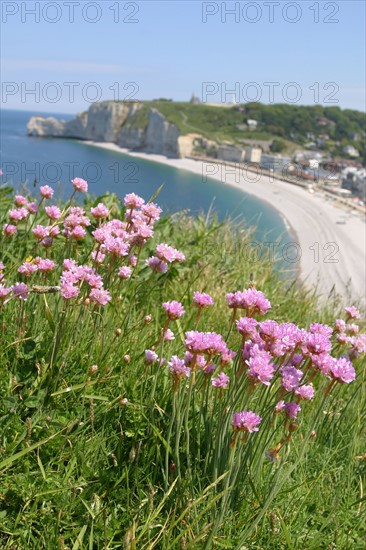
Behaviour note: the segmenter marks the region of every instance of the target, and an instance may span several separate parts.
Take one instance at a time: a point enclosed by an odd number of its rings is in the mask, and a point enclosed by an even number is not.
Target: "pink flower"
[[[108,217],[110,212],[109,211],[107,207],[102,203],[99,203],[96,207],[92,208],[91,209],[91,213],[95,218],[100,219]]]
[[[248,361],[249,369],[247,372],[247,376],[255,382],[260,382],[268,386],[270,385],[270,381],[273,377],[274,373],[274,367],[271,361],[271,356],[268,352],[259,349],[256,344],[251,350],[250,355],[251,355]]]
[[[29,213],[27,209],[23,207],[20,207],[22,208],[10,210],[8,213],[10,221],[20,221],[24,219],[28,216]]]
[[[34,260],[38,267],[39,271],[44,272],[50,272],[55,269],[56,265],[55,262],[49,259],[48,259],[37,258]]]
[[[298,414],[301,410],[301,406],[294,402],[289,402],[291,403],[286,403],[284,407],[285,414],[291,419],[296,419],[298,415]]]
[[[267,299],[262,292],[255,289],[250,288],[243,291],[238,291],[234,293],[230,293],[226,295],[227,304],[229,308],[238,309],[244,309],[248,317],[252,316],[257,313],[262,315],[266,313],[271,307],[270,303]]]
[[[171,341],[175,339],[175,337],[173,331],[168,328],[164,333],[163,336],[164,341]]]
[[[335,322],[335,329],[337,333],[342,333],[345,331],[346,327],[346,323],[344,320],[340,319],[336,319]]]
[[[252,318],[248,317],[241,317],[240,319],[236,321],[236,325],[239,332],[243,337],[248,338],[254,338],[257,334],[256,328],[259,322]]]
[[[38,270],[38,269],[37,265],[33,264],[32,264],[29,262],[25,262],[18,268],[18,272],[26,276],[30,276]]]
[[[158,358],[158,356],[155,351],[151,350],[147,349],[149,350],[145,350],[145,360],[146,364],[151,364],[155,362]]]
[[[47,206],[45,207],[45,211],[47,215],[50,219],[55,220],[59,219],[61,216],[61,212],[60,208],[54,205],[52,206]]]
[[[33,229],[33,235],[39,240],[41,240],[49,236],[49,228],[48,226],[38,225]]]
[[[146,263],[151,269],[154,272],[166,273],[168,268],[168,264],[165,262],[154,256],[152,256],[146,260]]]
[[[185,377],[189,378],[191,371],[191,369],[185,365],[185,360],[181,359],[174,355],[168,363],[168,367],[170,372],[175,380],[180,380],[180,379]]]
[[[242,431],[251,433],[256,432],[260,429],[258,427],[262,420],[262,418],[251,411],[244,411],[238,412],[233,414],[233,419],[232,426],[235,432]]]
[[[211,356],[215,356],[228,353],[228,349],[221,335],[214,332],[210,332],[188,331],[186,334],[185,345],[187,350],[192,353],[195,354],[199,353],[204,354]]]
[[[123,279],[125,280],[130,278],[131,276],[131,271],[132,273],[131,267],[126,266],[122,266],[124,267],[119,268],[118,274],[119,278]]]
[[[9,237],[14,235],[17,231],[17,227],[15,225],[9,224],[4,224],[3,227],[3,231],[5,235]]]
[[[28,286],[24,283],[16,283],[13,287],[13,294],[23,301],[27,300],[29,291]]]
[[[33,202],[32,203],[28,203],[27,206],[26,206],[30,214],[36,214],[38,211],[38,207],[37,203]]]
[[[206,293],[194,291],[194,297],[193,301],[195,306],[199,308],[206,308],[212,305],[214,305],[214,301],[210,295]]]
[[[90,299],[94,302],[100,305],[105,305],[112,299],[108,290],[102,289],[95,289],[95,288],[91,290],[90,295]]]
[[[12,290],[12,287],[6,287],[1,284],[0,285],[0,300],[1,300],[5,299]]]
[[[282,379],[281,385],[282,384],[286,391],[291,392],[298,387],[303,376],[303,372],[300,370],[292,366],[286,366],[281,369]]]
[[[162,210],[159,206],[154,203],[147,203],[141,207],[141,210],[146,217],[149,218],[153,220],[159,220]]]
[[[143,206],[145,202],[144,199],[143,199],[134,193],[129,193],[131,194],[127,194],[124,198],[124,205],[129,208],[139,208]]]
[[[211,382],[213,387],[225,389],[229,386],[230,379],[224,372],[220,372],[217,378],[212,378]]]
[[[348,307],[346,307],[345,310],[349,319],[359,319],[360,317],[360,313],[356,307],[352,306]]]
[[[354,381],[356,377],[355,369],[350,361],[345,357],[341,357],[335,361],[333,365],[330,370],[330,373],[333,379],[337,380],[339,382],[348,384]]]
[[[50,186],[46,185],[40,187],[40,192],[41,196],[45,199],[49,199],[53,197],[54,191]]]
[[[310,385],[305,385],[298,387],[295,391],[295,395],[301,399],[302,400],[309,400],[314,398],[314,389],[312,384],[308,384]]]
[[[84,179],[77,177],[72,180],[71,181],[73,185],[75,190],[81,192],[85,192],[85,194],[88,190],[88,186],[87,182]]]
[[[163,307],[165,310],[167,315],[170,320],[175,320],[179,319],[182,315],[184,315],[185,311],[181,303],[177,301],[173,300],[173,301],[163,303]]]
[[[23,195],[16,195],[15,198],[15,202],[16,206],[20,207],[22,206],[26,206],[28,201],[27,200]]]
[[[73,229],[70,236],[75,239],[77,240],[81,240],[82,239],[86,236],[86,232],[85,228],[80,225],[78,225],[73,228]]]
[[[70,299],[78,297],[80,293],[80,289],[78,287],[68,283],[65,283],[61,285],[60,295],[65,299]]]

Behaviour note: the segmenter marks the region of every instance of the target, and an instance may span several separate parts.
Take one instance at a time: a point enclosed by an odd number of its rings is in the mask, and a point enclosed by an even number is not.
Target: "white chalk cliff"
[[[119,102],[107,101],[92,104],[87,112],[83,112],[70,121],[60,120],[53,117],[46,118],[39,116],[32,116],[27,125],[27,135],[41,137],[58,137],[71,138],[101,142],[112,142],[129,149],[164,155],[170,157],[179,157],[191,155],[196,135],[190,135],[181,136],[178,128],[167,120],[157,109],[151,108],[142,116],[143,103],[134,102]]]

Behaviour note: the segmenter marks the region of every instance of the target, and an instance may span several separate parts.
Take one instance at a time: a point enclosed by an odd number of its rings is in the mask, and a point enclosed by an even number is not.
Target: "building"
[[[258,121],[257,121],[253,119],[248,119],[246,123],[250,130],[256,130],[258,125]]]
[[[261,162],[262,152],[260,148],[253,147],[249,147],[245,149],[245,156],[244,158],[246,162],[256,163],[260,163]]]
[[[349,156],[355,158],[359,157],[359,153],[357,149],[353,146],[352,145],[348,145],[343,147],[343,152]]]
[[[245,153],[244,149],[228,144],[226,145],[221,145],[218,147],[217,156],[218,159],[230,162],[243,162]]]
[[[291,167],[293,167],[290,157],[280,155],[276,155],[262,154],[260,164],[264,169],[269,170],[286,175],[287,171],[291,171]]]

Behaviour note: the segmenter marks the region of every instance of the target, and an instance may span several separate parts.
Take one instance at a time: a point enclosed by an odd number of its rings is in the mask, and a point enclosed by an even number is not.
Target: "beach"
[[[366,226],[364,214],[343,206],[320,192],[311,193],[305,188],[258,173],[249,172],[243,167],[207,162],[188,158],[174,159],[160,155],[134,152],[119,147],[114,143],[83,142],[89,144],[143,159],[164,164],[201,175],[203,184],[209,179],[217,180],[224,184],[232,186],[271,204],[281,214],[294,238],[281,247],[280,251],[275,249],[291,267],[299,267],[301,279],[309,289],[316,285],[318,294],[323,301],[328,299],[334,291],[340,295],[345,305],[360,301],[365,307],[366,283]]]

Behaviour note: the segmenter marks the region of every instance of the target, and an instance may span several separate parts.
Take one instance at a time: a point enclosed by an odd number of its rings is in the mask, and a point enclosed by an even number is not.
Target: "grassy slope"
[[[166,275],[151,275],[147,270],[121,290],[121,298],[99,313],[91,313],[87,308],[70,306],[66,323],[62,324],[64,307],[55,295],[32,295],[22,308],[4,308],[2,317],[0,390],[0,546],[7,549],[126,548],[204,548],[212,523],[212,489],[204,493],[208,480],[198,478],[194,491],[196,502],[190,500],[191,489],[183,483],[175,485],[172,470],[169,493],[164,490],[159,464],[165,453],[165,439],[171,413],[165,395],[170,393],[163,378],[159,384],[155,407],[149,412],[147,405],[155,376],[144,365],[144,349],[151,345],[163,323],[162,302],[167,299],[181,299],[187,311],[181,330],[187,330],[193,324],[192,292],[197,289],[209,292],[217,305],[205,314],[199,329],[227,333],[228,311],[225,305],[225,292],[245,287],[253,280],[272,302],[271,318],[307,326],[312,321],[332,322],[338,304],[330,299],[327,309],[318,311],[316,296],[293,283],[281,280],[266,260],[249,261],[243,250],[251,237],[231,225],[177,215],[158,223],[154,242],[167,242],[186,253],[187,261]],[[242,471],[237,489],[237,511],[226,518],[212,544],[214,548],[278,549],[283,548],[336,549],[363,548],[365,543],[365,503],[359,501],[366,472],[366,462],[354,458],[366,451],[365,371],[360,363],[358,382],[350,388],[341,386],[326,407],[321,406],[321,394],[313,407],[322,410],[316,439],[303,440],[315,424],[315,413],[308,409],[281,463],[264,462],[257,473]],[[35,250],[23,239],[18,239],[13,247],[4,248],[2,259],[6,265],[15,260],[16,265]],[[47,370],[49,354],[55,340],[55,324],[62,333],[62,340],[52,370]],[[180,338],[176,330],[176,338],[163,355],[182,354]],[[286,478],[275,499],[267,505],[277,476]],[[51,254],[59,265],[66,254],[61,244]],[[78,250],[79,263],[86,259],[88,242]],[[117,212],[118,206],[114,197],[103,199]],[[144,323],[145,314],[152,314],[152,323]],[[92,375],[89,368],[98,364],[98,372]],[[7,203],[5,199],[0,212],[3,219]],[[116,328],[122,328],[121,336],[115,337]],[[233,335],[230,343],[237,346],[237,337]]]

